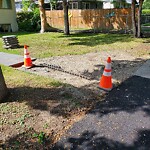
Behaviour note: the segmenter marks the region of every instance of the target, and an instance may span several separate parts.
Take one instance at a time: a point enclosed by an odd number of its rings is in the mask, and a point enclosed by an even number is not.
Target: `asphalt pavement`
[[[150,61],[147,61],[134,75],[125,81],[120,85],[109,92],[106,98],[103,102],[99,102],[94,109],[89,112],[82,120],[74,124],[72,128],[57,142],[53,148],[53,150],[150,150]]]

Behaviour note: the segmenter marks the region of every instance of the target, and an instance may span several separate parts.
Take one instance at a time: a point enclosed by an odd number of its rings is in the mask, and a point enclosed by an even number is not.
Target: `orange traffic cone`
[[[108,57],[106,66],[105,67],[103,74],[100,80],[99,87],[102,89],[109,91],[112,89],[112,83],[111,68],[111,59],[112,58]]]
[[[32,61],[29,55],[28,48],[30,46],[24,45],[24,67],[28,69],[32,67],[33,66]]]

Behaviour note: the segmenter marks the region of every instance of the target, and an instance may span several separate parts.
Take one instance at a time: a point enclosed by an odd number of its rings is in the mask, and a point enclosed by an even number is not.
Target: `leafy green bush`
[[[143,9],[150,9],[150,1],[148,0],[144,0],[143,7]]]
[[[35,31],[39,31],[40,29],[40,14],[38,9],[33,10],[35,11],[29,12],[25,11],[21,12],[18,12],[17,15],[17,20],[19,28],[19,30],[24,31],[31,31],[29,32]]]
[[[150,9],[143,9],[142,11],[142,15],[150,15]]]

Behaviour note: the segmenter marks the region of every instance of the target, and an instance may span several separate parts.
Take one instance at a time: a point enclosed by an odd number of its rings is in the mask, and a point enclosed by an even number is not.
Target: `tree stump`
[[[2,72],[1,67],[0,68],[0,102],[1,102],[3,98],[7,95],[8,90],[6,85],[5,82]]]

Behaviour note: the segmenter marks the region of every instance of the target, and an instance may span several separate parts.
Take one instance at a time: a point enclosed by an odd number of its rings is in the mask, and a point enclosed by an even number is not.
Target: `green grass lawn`
[[[143,26],[150,26],[150,23],[145,23],[147,24],[143,24]]]
[[[50,33],[46,33],[42,34],[38,33],[18,33],[4,34],[0,34],[0,37],[4,35],[9,35],[13,34],[18,36],[18,38],[20,45],[25,45],[25,44],[30,46],[29,49],[30,54],[32,57],[41,58],[49,57],[54,56],[70,55],[85,54],[85,53],[101,51],[106,50],[104,51],[111,50],[128,50],[135,47],[139,45],[147,39],[133,39],[131,35],[117,34],[93,34],[89,33],[75,34],[71,34],[70,36],[66,36],[62,33],[56,33],[52,32]],[[3,48],[2,47],[2,39],[0,38],[0,51],[3,52],[13,53],[23,55],[23,48],[20,48],[11,50],[7,50]]]
[[[149,33],[150,33],[150,23],[145,23],[147,24],[142,24],[142,28],[141,26],[142,29],[142,32]]]
[[[35,88],[50,87],[57,87],[63,85],[58,81],[56,81],[52,79],[40,76],[26,72],[24,72],[5,66],[1,65],[2,71],[5,79],[5,83],[6,82],[8,87],[28,87],[26,86]]]

